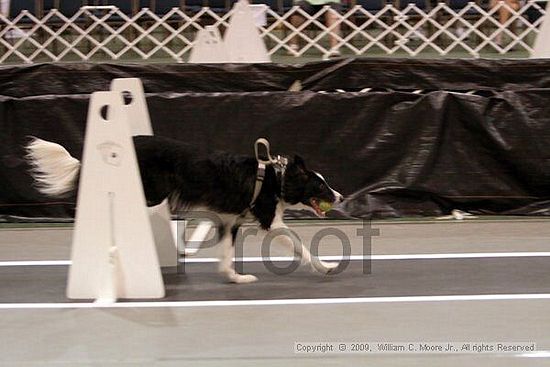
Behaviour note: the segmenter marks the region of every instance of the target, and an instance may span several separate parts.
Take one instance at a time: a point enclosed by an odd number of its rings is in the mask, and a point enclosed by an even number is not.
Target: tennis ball
[[[332,204],[328,202],[324,201],[321,201],[319,204],[319,208],[320,208],[322,212],[326,212],[332,209]]]

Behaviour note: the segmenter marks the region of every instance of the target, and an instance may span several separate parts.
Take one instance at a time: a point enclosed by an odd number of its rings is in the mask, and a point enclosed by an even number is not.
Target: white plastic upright
[[[542,23],[539,29],[538,35],[534,43],[533,51],[531,57],[534,58],[550,58],[550,2],[547,2],[546,7],[546,13],[543,17]]]
[[[130,125],[131,136],[144,135],[153,135],[153,131],[147,106],[143,86],[141,80],[138,78],[117,78],[112,80],[110,87],[111,91],[117,92],[122,94],[129,98],[129,103],[124,105],[124,109],[128,116],[128,121]]]
[[[209,25],[198,31],[191,52],[189,63],[224,63],[229,62],[229,57],[223,40],[217,27]]]
[[[72,299],[94,299],[104,302],[112,302],[119,298],[164,298],[165,291],[142,185],[122,95],[117,92],[97,92],[92,94],[89,107],[77,202],[77,210],[71,257],[72,263],[68,274],[67,296]]]
[[[224,37],[224,41],[229,57],[229,62],[242,63],[266,63],[271,62],[266,46],[261,36],[258,28],[256,24],[253,12],[247,0],[239,0],[234,6],[232,15]]]
[[[199,250],[202,243],[205,239],[209,233],[213,226],[213,223],[209,221],[203,221],[198,224],[196,229],[193,232],[188,240],[184,242],[185,246],[183,253],[186,256],[194,256]]]
[[[153,131],[142,83],[139,78],[119,78],[113,80],[111,84],[111,91],[115,91],[124,95],[130,99],[129,103],[124,105],[124,109],[127,114],[130,126],[131,136],[144,135],[153,135]],[[171,216],[168,202],[166,200],[154,207],[149,207],[149,212],[156,246],[161,267],[176,267],[178,259],[176,243],[173,239],[171,231]]]

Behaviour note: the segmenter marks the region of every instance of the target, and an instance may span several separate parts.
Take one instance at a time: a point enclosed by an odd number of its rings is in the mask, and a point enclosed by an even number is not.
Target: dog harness
[[[255,153],[258,165],[256,180],[252,199],[249,205],[249,209],[253,208],[260,193],[265,176],[266,168],[269,164],[273,166],[277,175],[280,175],[281,179],[281,197],[284,193],[284,177],[286,169],[288,163],[288,159],[279,155],[272,157],[270,153],[270,146],[268,140],[264,138],[258,138],[255,143]],[[263,145],[266,151],[267,160],[260,159],[259,150],[260,145]]]

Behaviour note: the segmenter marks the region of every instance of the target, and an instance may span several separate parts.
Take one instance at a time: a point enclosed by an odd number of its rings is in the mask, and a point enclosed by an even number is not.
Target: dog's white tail
[[[58,144],[35,138],[26,146],[27,154],[27,159],[31,166],[31,174],[35,180],[37,189],[46,195],[59,197],[68,195],[76,188],[77,180],[80,168],[80,161],[71,156],[64,147]]]

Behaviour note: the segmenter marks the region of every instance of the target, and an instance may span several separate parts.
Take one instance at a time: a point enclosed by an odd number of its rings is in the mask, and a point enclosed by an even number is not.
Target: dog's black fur
[[[208,208],[214,212],[239,215],[247,210],[252,199],[257,172],[258,164],[255,157],[221,153],[205,155],[200,154],[191,146],[168,138],[149,136],[139,136],[134,138],[135,146],[146,198],[149,205],[157,205],[168,197],[173,207],[180,209],[197,206]],[[263,229],[269,229],[274,218],[277,204],[281,200],[291,205],[303,204],[311,207],[311,200],[334,202],[338,199],[322,178],[306,168],[304,160],[297,155],[289,163],[284,174],[284,187],[281,189],[281,180],[272,165],[267,167],[261,191],[254,205],[250,210]]]

